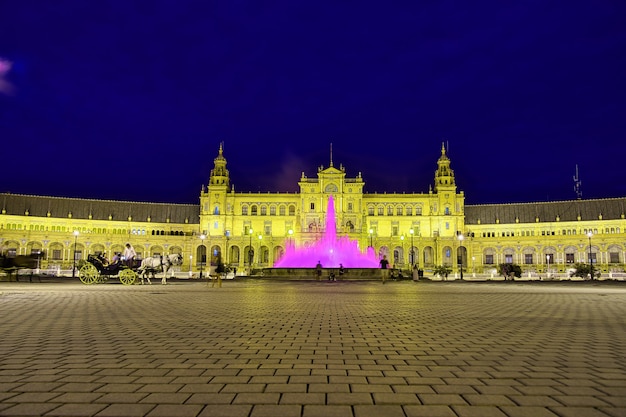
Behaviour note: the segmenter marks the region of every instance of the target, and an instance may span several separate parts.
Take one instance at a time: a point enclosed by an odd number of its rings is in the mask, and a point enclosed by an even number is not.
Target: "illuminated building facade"
[[[343,166],[320,167],[315,177],[300,176],[298,193],[235,192],[232,185],[221,145],[208,181],[201,191],[199,205],[150,203],[0,194],[0,245],[9,256],[44,251],[41,269],[70,269],[76,252],[77,259],[86,258],[86,254],[101,253],[110,258],[115,252],[121,252],[125,243],[130,242],[141,257],[180,252],[186,260],[180,270],[197,272],[201,262],[213,263],[219,253],[224,262],[239,269],[271,267],[283,252],[287,242],[305,246],[319,239],[323,231],[328,197],[333,194],[337,221],[337,233],[358,241],[361,248],[372,245],[380,256],[386,255],[396,267],[409,268],[412,263],[425,270],[441,265],[450,266],[456,275],[461,264],[467,277],[492,273],[497,264],[509,262],[521,265],[524,273],[537,276],[565,271],[575,263],[589,263],[589,257],[606,278],[612,272],[623,272],[626,243],[625,198],[505,204],[466,205],[463,191],[458,191],[450,160],[443,145],[437,164],[432,188],[426,193],[364,193],[364,181],[360,173],[355,177],[347,177]]]

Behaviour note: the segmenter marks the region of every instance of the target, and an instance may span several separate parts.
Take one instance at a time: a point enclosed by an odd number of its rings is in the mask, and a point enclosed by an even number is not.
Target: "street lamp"
[[[475,276],[475,256],[472,256],[472,272],[474,278]]]
[[[201,281],[203,277],[203,262],[205,261],[206,257],[206,252],[204,244],[204,240],[207,236],[205,234],[201,234],[200,237],[202,244],[200,252],[200,260],[199,258],[200,264],[200,266],[199,277]]]
[[[460,267],[460,279],[463,280],[463,253],[462,248],[463,248],[462,244],[464,237],[464,235],[463,234],[459,234],[458,237],[460,244],[459,242],[459,247]]]
[[[402,235],[400,237],[402,249],[402,264],[405,265],[406,263],[404,257],[405,259],[404,245],[404,241],[405,237],[406,236]]]
[[[292,247],[293,247],[293,230],[291,229],[288,230],[289,240],[289,246]]]
[[[259,243],[258,260],[258,262],[259,266],[262,262],[261,246],[262,242],[261,243],[262,238],[263,238],[261,234],[258,235]]]
[[[587,234],[588,239],[589,237],[589,275],[593,281],[593,260],[591,257],[591,236],[593,236],[593,234],[590,229],[590,231]]]
[[[369,230],[370,244],[369,246],[373,248],[372,240],[373,230],[371,227]]]
[[[550,254],[546,254],[547,268],[547,278],[550,278]]]
[[[226,230],[225,232],[226,242],[226,249],[225,264],[228,265],[229,265],[229,244],[230,234],[230,230]]]
[[[414,230],[412,227],[409,231],[409,232],[411,236],[411,241],[410,258],[411,268],[413,268],[414,264],[414,239]]]
[[[75,278],[76,262],[76,254],[77,244],[77,240],[79,233],[78,229],[77,231],[76,229],[73,233],[75,237],[74,249],[73,254],[73,263],[72,278]]]
[[[251,227],[249,230],[249,249],[248,254],[249,266],[250,270],[251,270],[253,258],[252,243],[251,244],[252,240],[253,229]]]
[[[193,274],[192,273],[192,260],[193,256],[191,255],[189,255],[190,262],[189,271],[189,277],[191,278]]]

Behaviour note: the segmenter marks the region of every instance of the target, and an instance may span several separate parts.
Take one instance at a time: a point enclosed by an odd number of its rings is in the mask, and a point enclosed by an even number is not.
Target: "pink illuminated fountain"
[[[325,232],[321,240],[316,241],[310,247],[297,247],[292,243],[288,242],[283,256],[274,265],[275,268],[314,268],[319,260],[324,268],[338,268],[341,263],[346,268],[377,268],[379,263],[373,248],[369,247],[366,253],[362,253],[359,248],[357,240],[351,240],[346,236],[337,238],[336,229],[336,224],[333,195],[330,195],[328,201]]]

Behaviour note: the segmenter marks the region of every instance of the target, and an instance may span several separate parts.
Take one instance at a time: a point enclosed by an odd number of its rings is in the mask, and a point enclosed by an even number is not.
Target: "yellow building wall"
[[[155,223],[148,219],[102,220],[62,217],[0,214],[0,240],[3,250],[15,250],[16,254],[28,254],[38,250],[46,252],[41,268],[68,268],[73,261],[74,243],[82,258],[99,251],[110,257],[129,241],[143,258],[154,254],[181,253],[185,261],[181,269],[197,271],[201,260],[214,263],[218,253],[226,263],[239,268],[271,267],[281,255],[288,240],[303,247],[320,238],[323,233],[329,196],[334,198],[338,233],[356,240],[363,250],[371,245],[380,256],[385,255],[398,267],[408,268],[412,262],[427,270],[440,265],[449,265],[456,271],[461,263],[467,272],[484,273],[509,259],[521,265],[525,271],[544,273],[550,266],[557,272],[563,272],[575,262],[587,262],[590,247],[602,272],[623,271],[626,245],[626,221],[623,215],[620,219],[562,222],[557,220],[523,223],[465,224],[465,197],[463,191],[458,193],[444,148],[438,164],[435,189],[425,193],[364,193],[364,182],[360,175],[348,178],[343,167],[319,167],[316,177],[300,176],[298,193],[254,193],[236,192],[231,188],[221,148],[214,172],[218,173],[200,193],[200,219],[177,223]],[[254,252],[251,266],[249,261],[250,249]],[[585,233],[593,231],[591,243]],[[410,260],[411,247],[416,257]],[[79,230],[78,238],[72,233]]]

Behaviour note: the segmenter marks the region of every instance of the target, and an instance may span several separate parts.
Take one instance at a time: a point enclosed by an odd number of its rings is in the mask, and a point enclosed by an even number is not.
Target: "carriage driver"
[[[127,266],[131,267],[132,269],[132,264],[135,257],[136,257],[136,253],[134,249],[130,243],[126,243],[125,248],[123,254],[123,258]]]

